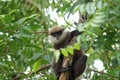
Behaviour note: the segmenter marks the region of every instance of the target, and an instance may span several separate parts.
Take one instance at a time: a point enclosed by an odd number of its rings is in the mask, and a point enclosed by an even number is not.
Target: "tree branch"
[[[30,75],[29,76],[34,74],[38,74],[39,72],[49,68],[50,66],[51,68],[51,64],[46,64],[48,65],[43,66],[35,72],[34,71],[30,72],[27,74],[26,74],[23,72],[17,72],[13,73],[12,80],[19,80],[23,77],[22,76]]]
[[[47,65],[45,65],[38,69],[36,72],[30,72],[28,74],[26,74],[24,72],[16,72],[15,75],[12,77],[12,80],[15,80],[18,79],[19,80],[22,77],[22,75],[29,75],[29,76],[34,74],[38,74],[39,72],[44,70],[50,68],[52,64],[47,64]],[[100,73],[100,74],[103,74],[108,76],[112,78],[119,79],[119,77],[116,76],[112,76],[112,75],[103,72],[97,71],[97,70],[87,69],[87,71],[93,71],[93,72]],[[19,78],[19,79],[18,78]]]
[[[97,73],[104,74],[112,78],[120,79],[118,78],[120,77],[114,76],[113,76],[109,74],[102,72],[90,69],[87,69],[87,71],[92,71]]]
[[[39,73],[39,72],[49,68],[51,67],[51,64],[46,64],[48,65],[43,66],[40,68],[35,72],[29,73],[30,74],[34,74]]]
[[[39,32],[32,32],[32,34],[44,33],[47,34],[49,32],[47,31],[41,31]]]

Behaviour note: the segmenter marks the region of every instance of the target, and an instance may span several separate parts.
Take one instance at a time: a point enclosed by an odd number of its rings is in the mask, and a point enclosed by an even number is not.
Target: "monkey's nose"
[[[57,35],[56,38],[58,41],[60,38],[60,36]]]

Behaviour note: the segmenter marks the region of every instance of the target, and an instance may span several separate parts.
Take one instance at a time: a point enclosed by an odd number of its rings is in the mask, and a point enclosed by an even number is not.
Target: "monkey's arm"
[[[57,76],[58,79],[61,73],[59,70],[61,70],[63,59],[63,55],[60,55],[60,57],[58,61],[56,63],[55,57],[52,64],[52,67],[56,76]]]

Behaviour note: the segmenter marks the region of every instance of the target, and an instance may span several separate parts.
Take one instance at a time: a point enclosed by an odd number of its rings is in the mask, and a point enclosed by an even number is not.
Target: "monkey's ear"
[[[83,33],[83,31],[81,32],[77,31],[79,30],[75,30],[71,32],[71,35],[72,37],[77,36]]]

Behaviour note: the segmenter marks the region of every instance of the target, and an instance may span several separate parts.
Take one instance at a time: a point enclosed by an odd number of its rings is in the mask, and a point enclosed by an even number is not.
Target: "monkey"
[[[70,76],[69,80],[74,80],[80,76],[81,75],[82,75],[85,70],[86,67],[87,57],[88,56],[84,55],[82,50],[76,50],[75,48],[73,58],[71,65],[70,64],[69,68],[63,69],[62,65],[63,59],[64,58],[63,54],[60,54],[59,60],[56,62],[54,58],[53,62],[52,67],[56,76],[57,76],[57,80],[59,79],[60,74],[64,71],[65,71],[69,70],[70,72]],[[60,50],[61,48],[65,48],[69,45],[71,41],[74,37],[79,35],[83,33],[84,32],[79,32],[78,30],[74,30],[70,32],[70,31],[65,30],[63,27],[59,26],[55,26],[51,28],[49,32],[49,34],[50,40],[56,50]]]

